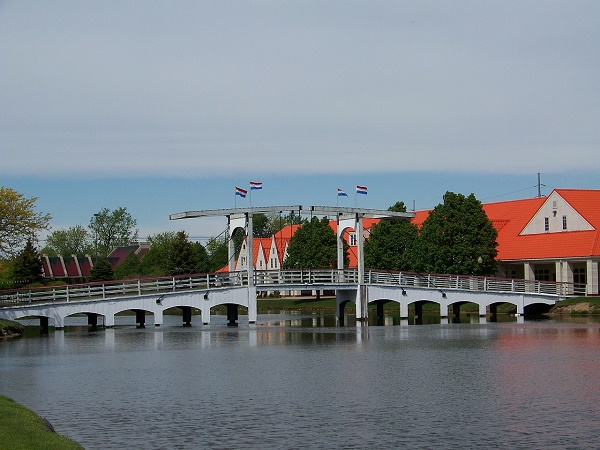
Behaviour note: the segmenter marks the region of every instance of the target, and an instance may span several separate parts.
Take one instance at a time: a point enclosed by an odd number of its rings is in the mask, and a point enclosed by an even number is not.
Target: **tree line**
[[[141,260],[132,252],[114,270],[106,258],[114,247],[125,246],[138,239],[137,222],[124,207],[111,210],[104,208],[92,216],[87,227],[79,225],[50,232],[42,249],[38,251],[36,247],[38,234],[49,229],[50,215],[34,211],[37,197],[27,198],[12,189],[1,187],[0,192],[0,284],[4,287],[42,282],[41,254],[52,256],[90,255],[96,260],[90,277],[94,280],[103,280],[148,277],[216,271],[228,264],[228,236],[219,236],[209,240],[205,246],[198,242],[192,242],[184,231],[159,233],[147,238],[151,248]],[[468,196],[447,192],[442,203],[434,208],[419,228],[408,220],[382,220],[373,226],[365,243],[365,267],[379,270],[429,272],[480,275],[491,275],[495,273],[496,242],[497,232],[483,210],[482,205],[473,194]],[[304,219],[292,213],[286,216],[258,214],[253,215],[254,237],[270,237],[286,226],[293,224],[301,224],[290,240],[283,268],[318,268],[337,267],[337,239],[327,217]],[[242,230],[237,230],[231,238],[234,242],[237,256],[244,237]],[[398,202],[388,210],[403,212],[407,210],[403,202]],[[346,244],[344,261],[348,264],[350,247]]]

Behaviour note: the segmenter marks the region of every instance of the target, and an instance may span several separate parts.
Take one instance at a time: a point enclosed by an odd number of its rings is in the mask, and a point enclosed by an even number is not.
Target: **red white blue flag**
[[[356,187],[356,193],[358,194],[362,194],[367,195],[367,187],[358,185]]]
[[[262,188],[262,182],[255,182],[251,181],[250,184],[250,189],[253,190],[261,190]]]
[[[344,196],[342,197],[348,197],[348,194],[345,192],[340,188],[338,188],[337,193],[338,197]]]
[[[245,198],[247,194],[247,190],[245,190],[236,186],[235,189],[235,195],[240,197]]]

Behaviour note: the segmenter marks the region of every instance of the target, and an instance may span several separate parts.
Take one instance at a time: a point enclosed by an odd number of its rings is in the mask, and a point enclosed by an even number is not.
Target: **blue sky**
[[[439,204],[445,191],[474,194],[484,202],[536,196],[537,172],[542,173],[543,195],[555,188],[600,188],[600,91],[596,80],[600,79],[600,2],[594,1],[315,1],[289,2],[273,1],[22,1],[0,0],[0,184],[38,198],[38,210],[51,213],[53,230],[86,223],[101,208],[125,207],[137,219],[141,237],[162,231],[183,229],[193,236],[214,236],[224,229],[224,220],[168,221],[168,214],[189,210],[233,208],[235,186],[248,187],[249,181],[262,181],[265,189],[253,192],[253,205],[335,205],[338,186],[350,194],[339,205],[353,206],[355,185],[367,185],[370,194],[358,198],[358,206],[384,209],[399,200],[423,210]],[[249,200],[237,199],[237,206],[249,206]]]

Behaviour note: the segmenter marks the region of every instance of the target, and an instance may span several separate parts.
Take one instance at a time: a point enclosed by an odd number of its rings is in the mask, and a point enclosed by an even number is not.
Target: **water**
[[[140,329],[131,324],[89,333],[86,327],[72,327],[46,336],[0,341],[0,391],[49,419],[58,432],[79,441],[86,449],[302,448],[597,448],[600,436],[600,324],[583,320],[560,323],[552,321],[528,322],[336,327],[330,315],[260,315],[257,325],[249,325],[241,318],[239,328],[228,328],[224,316],[214,316],[210,326],[180,327],[181,317],[166,316],[164,327]],[[133,318],[121,318],[122,323],[131,323]]]

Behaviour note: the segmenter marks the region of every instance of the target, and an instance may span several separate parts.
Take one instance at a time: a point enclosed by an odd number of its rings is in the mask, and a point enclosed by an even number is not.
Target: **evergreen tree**
[[[43,278],[42,273],[42,263],[39,254],[33,244],[31,239],[28,239],[24,248],[15,259],[13,267],[13,276],[16,282],[26,284],[41,282]]]
[[[94,265],[90,271],[90,281],[109,281],[114,279],[114,274],[113,269],[111,265],[108,260],[102,258],[96,261]]]
[[[414,252],[416,269],[420,271],[469,275],[491,275],[495,273],[496,267],[495,258],[497,254],[496,245],[497,232],[483,209],[480,201],[472,194],[467,197],[461,194],[446,192],[443,203],[435,207],[423,224],[421,228],[417,245]]]
[[[313,217],[310,221],[306,220],[303,222],[302,226],[298,228],[290,240],[288,249],[288,253],[283,264],[284,268],[292,269],[333,268],[337,267],[337,238],[335,233],[329,225],[329,221],[327,217],[323,217],[320,221],[317,217]]]
[[[412,258],[412,253],[414,245],[418,237],[418,228],[407,219],[395,220],[383,220],[371,228],[370,237],[365,243],[364,249],[365,267],[369,268],[400,271],[410,270],[414,269]],[[403,202],[398,202],[389,208],[388,211],[402,212],[406,212],[406,207]]]
[[[197,268],[199,265],[199,256],[193,245],[189,240],[187,234],[183,231],[178,231],[169,251],[168,267],[172,274],[173,273],[191,274],[196,272]]]

